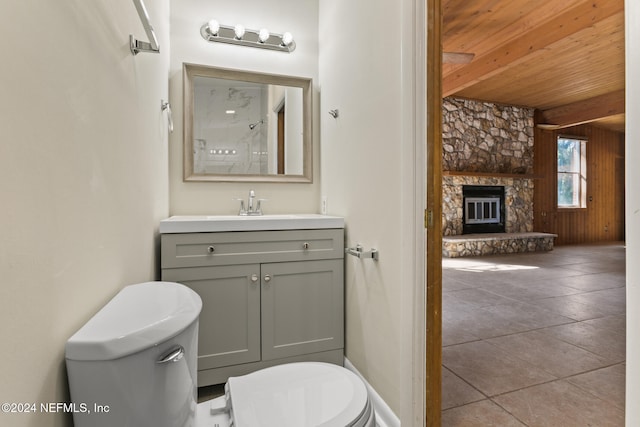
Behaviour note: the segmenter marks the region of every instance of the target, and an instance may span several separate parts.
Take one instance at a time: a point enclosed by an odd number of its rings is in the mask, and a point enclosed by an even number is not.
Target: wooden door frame
[[[426,201],[425,224],[427,231],[426,256],[426,332],[425,403],[426,427],[440,427],[441,423],[442,344],[442,233],[441,226],[442,204],[442,0],[427,0],[426,92],[427,97],[426,104],[426,151],[427,155],[426,168]]]

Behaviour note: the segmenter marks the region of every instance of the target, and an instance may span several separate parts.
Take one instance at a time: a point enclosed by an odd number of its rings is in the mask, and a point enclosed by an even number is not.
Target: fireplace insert
[[[505,208],[505,195],[504,186],[495,186],[463,185],[463,234],[482,233],[496,233],[505,232],[506,213]]]

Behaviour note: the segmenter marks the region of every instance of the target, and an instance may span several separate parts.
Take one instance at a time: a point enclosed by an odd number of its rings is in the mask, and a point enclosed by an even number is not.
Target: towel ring
[[[167,116],[168,120],[169,132],[173,132],[174,128],[173,124],[171,107],[169,102],[162,100],[161,101],[161,110],[163,111],[167,110]]]

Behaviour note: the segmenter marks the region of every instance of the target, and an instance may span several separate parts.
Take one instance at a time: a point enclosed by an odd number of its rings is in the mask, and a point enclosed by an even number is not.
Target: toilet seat
[[[365,385],[355,374],[339,366],[325,363],[311,362],[303,362],[274,366],[240,377],[230,377],[225,387],[226,395],[198,405],[198,420],[197,427],[214,426],[218,424],[222,427],[229,425],[236,427],[369,427],[374,425],[374,416]],[[220,412],[223,407],[225,412],[216,414],[211,412]]]

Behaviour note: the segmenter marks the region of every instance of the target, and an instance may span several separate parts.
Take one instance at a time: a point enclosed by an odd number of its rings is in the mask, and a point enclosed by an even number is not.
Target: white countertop
[[[214,215],[174,216],[160,221],[159,231],[161,234],[174,233],[228,232],[233,231],[260,231],[279,230],[344,228],[344,218],[340,217],[316,214],[275,214],[273,215],[247,216],[231,215]]]

